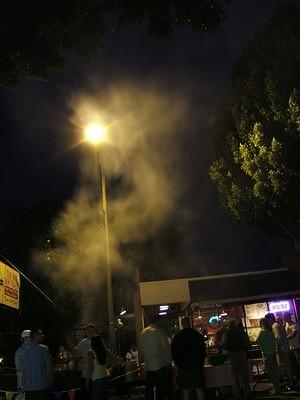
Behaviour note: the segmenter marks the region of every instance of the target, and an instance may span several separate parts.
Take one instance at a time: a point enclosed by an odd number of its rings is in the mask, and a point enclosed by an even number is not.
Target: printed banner
[[[20,275],[17,271],[0,261],[0,303],[6,306],[11,307],[18,310],[19,308],[20,281]]]

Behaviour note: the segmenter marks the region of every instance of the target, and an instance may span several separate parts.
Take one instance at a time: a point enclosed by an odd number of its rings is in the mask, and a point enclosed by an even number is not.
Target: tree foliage
[[[95,54],[103,45],[104,38],[106,34],[132,24],[143,23],[149,33],[161,36],[169,33],[175,25],[189,25],[192,29],[202,31],[213,31],[218,29],[224,17],[223,0],[129,0],[102,0],[72,1],[68,0],[54,1],[17,1],[13,0],[2,7],[0,18],[0,87],[15,87],[30,79],[46,80],[52,72],[62,71],[66,54],[69,50],[81,56],[90,56]]]
[[[247,46],[234,68],[232,86],[228,104],[219,112],[214,121],[213,130],[217,157],[210,167],[210,177],[217,184],[222,204],[236,220],[245,222],[259,231],[284,235],[295,239],[299,238],[300,232],[300,69],[300,7],[289,5],[278,8],[268,23],[254,37]]]

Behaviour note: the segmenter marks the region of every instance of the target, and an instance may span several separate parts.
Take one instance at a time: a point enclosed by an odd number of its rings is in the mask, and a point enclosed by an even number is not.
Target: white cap
[[[21,338],[22,340],[26,338],[30,337],[31,333],[31,330],[23,330],[21,334]]]

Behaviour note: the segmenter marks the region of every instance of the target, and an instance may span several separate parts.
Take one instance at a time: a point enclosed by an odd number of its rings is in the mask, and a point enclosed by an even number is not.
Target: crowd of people
[[[159,324],[159,320],[155,317],[150,322],[149,326],[142,331],[141,338],[141,347],[144,355],[146,375],[146,400],[165,399],[171,400],[174,396],[173,389],[175,387],[172,364],[176,367],[176,380],[177,386],[184,400],[188,399],[190,392],[193,391],[198,400],[204,399],[205,378],[204,371],[204,366],[206,355],[206,348],[204,335],[192,328],[188,317],[182,318],[182,329],[172,339],[168,338]],[[300,378],[300,364],[299,359],[300,353],[299,330],[297,325],[288,314],[276,319],[274,315],[270,313],[260,320],[260,331],[255,344],[260,346],[264,361],[266,372],[273,386],[271,394],[277,394],[284,390],[290,390]],[[233,393],[236,399],[252,398],[252,394],[250,382],[251,378],[251,372],[249,367],[248,352],[251,347],[248,336],[240,320],[236,319],[230,319],[223,324],[218,333],[218,349],[227,354],[231,372]]]
[[[86,332],[85,336],[78,344],[75,349],[76,356],[72,357],[70,351],[66,350],[64,346],[60,345],[54,361],[47,346],[42,344],[44,336],[41,330],[24,330],[21,334],[21,339],[22,343],[15,353],[15,362],[18,392],[25,395],[25,400],[50,400],[54,379],[53,369],[55,361],[57,365],[56,370],[60,372],[65,371],[69,368],[72,367],[70,363],[74,364],[74,360],[78,361],[78,367],[81,372],[81,377],[80,398],[84,400],[92,398],[96,400],[104,400],[106,396],[106,391],[110,369],[114,363],[114,356],[106,346],[102,338],[98,335],[94,324],[89,324],[86,328]]]
[[[142,357],[145,373],[145,400],[174,400],[176,386],[183,400],[188,400],[191,390],[199,400],[204,400],[205,379],[204,366],[207,355],[207,348],[204,335],[192,327],[190,317],[181,318],[182,329],[170,339],[161,325],[159,316],[153,316],[148,325],[140,334],[140,355],[136,346],[131,346],[123,359],[114,356],[97,333],[95,325],[91,324],[86,326],[85,336],[76,346],[76,358],[63,345],[59,346],[56,358],[59,371],[65,371],[71,363],[77,363],[81,372],[80,399],[106,400],[109,380],[112,370],[118,365],[127,365],[125,376],[135,370]],[[256,341],[261,349],[267,373],[273,385],[273,393],[278,395],[283,389],[283,376],[286,380],[285,388],[291,388],[300,377],[299,357],[300,353],[299,328],[289,315],[276,319],[273,314],[267,314],[260,322],[260,331]],[[22,344],[15,353],[15,362],[18,391],[25,394],[26,400],[49,400],[53,383],[53,361],[48,348],[43,343],[43,333],[39,330],[24,330],[21,335]],[[251,346],[249,339],[241,321],[234,319],[229,319],[218,332],[218,349],[227,354],[231,371],[233,392],[237,399],[252,397],[249,364],[247,353]]]
[[[170,400],[174,399],[175,394],[174,390],[175,386],[172,364],[172,359],[178,370],[177,382],[180,390],[182,391],[184,400],[188,399],[190,390],[194,389],[198,400],[204,400],[204,382],[203,367],[206,354],[206,347],[203,335],[192,328],[188,317],[182,318],[182,325],[183,329],[176,334],[171,341],[160,326],[158,317],[154,316],[150,321],[149,325],[141,332],[141,349],[144,357],[146,376],[145,374],[146,390],[145,400],[161,400],[166,399]]]

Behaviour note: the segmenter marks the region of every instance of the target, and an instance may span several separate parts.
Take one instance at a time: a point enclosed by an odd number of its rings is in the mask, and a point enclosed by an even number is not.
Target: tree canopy
[[[253,38],[246,47],[234,69],[231,89],[228,103],[219,112],[214,120],[213,131],[217,159],[210,165],[210,176],[217,185],[222,204],[237,221],[241,221],[262,232],[280,234],[299,241],[300,231],[300,74],[300,10],[298,6],[286,5],[277,9],[267,24]]]
[[[53,73],[63,69],[67,52],[74,52],[81,56],[92,56],[103,46],[105,35],[129,25],[143,23],[149,33],[161,36],[168,34],[175,25],[189,25],[192,29],[202,31],[213,31],[219,28],[225,13],[223,4],[225,0],[141,0],[137,1],[127,0],[99,0],[75,1],[67,0],[42,2],[38,0],[9,2],[2,8],[0,18],[0,87],[15,87],[30,79],[46,80]]]

